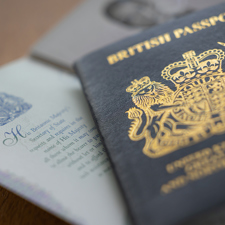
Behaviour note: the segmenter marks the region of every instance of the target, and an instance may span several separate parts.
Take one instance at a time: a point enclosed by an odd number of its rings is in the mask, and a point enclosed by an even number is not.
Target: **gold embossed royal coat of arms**
[[[125,90],[131,93],[132,100],[136,107],[131,108],[127,111],[128,117],[132,122],[128,132],[129,138],[133,141],[139,141],[145,138],[145,144],[143,148],[143,153],[152,158],[160,157],[184,147],[192,145],[202,141],[213,135],[225,133],[225,72],[222,71],[222,63],[225,53],[220,49],[213,49],[204,52],[197,56],[195,51],[190,51],[183,54],[184,60],[170,64],[162,71],[161,76],[165,79],[172,82],[175,86],[174,90],[162,83],[153,81],[147,76],[140,78],[142,79],[131,81],[132,85]]]

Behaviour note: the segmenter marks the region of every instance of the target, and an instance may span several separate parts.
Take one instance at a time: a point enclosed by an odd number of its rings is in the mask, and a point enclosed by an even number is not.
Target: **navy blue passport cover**
[[[118,177],[135,223],[139,225],[174,225],[200,213],[225,203],[225,73],[225,3],[218,6],[196,13],[154,28],[111,45],[85,57],[75,64],[75,68],[80,76],[85,93]]]

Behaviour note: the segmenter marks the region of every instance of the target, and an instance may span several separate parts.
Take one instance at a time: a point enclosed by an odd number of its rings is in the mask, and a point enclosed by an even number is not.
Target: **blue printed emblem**
[[[22,98],[21,98],[6,94],[7,93],[0,93],[0,126],[3,126],[8,123],[12,121],[29,110],[32,106],[33,105],[24,102]]]

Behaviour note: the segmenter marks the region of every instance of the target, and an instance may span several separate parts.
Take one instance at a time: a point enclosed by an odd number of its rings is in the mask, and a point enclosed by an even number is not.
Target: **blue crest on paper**
[[[3,126],[8,123],[12,121],[21,115],[27,112],[32,106],[31,104],[25,103],[23,99],[18,97],[13,96],[5,93],[0,93],[0,126]]]

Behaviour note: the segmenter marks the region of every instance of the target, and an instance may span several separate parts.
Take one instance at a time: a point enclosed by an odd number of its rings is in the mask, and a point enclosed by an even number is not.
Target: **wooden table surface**
[[[76,7],[82,0],[0,0],[0,65],[4,64],[28,54],[31,47],[35,42],[65,16],[69,12]],[[1,187],[0,188],[0,225],[54,225],[67,225],[67,224],[54,216],[35,206]]]

